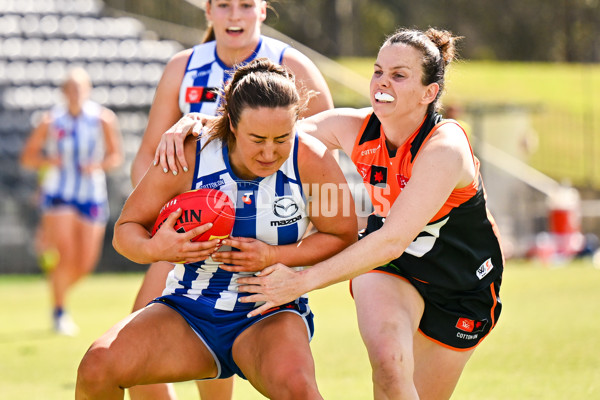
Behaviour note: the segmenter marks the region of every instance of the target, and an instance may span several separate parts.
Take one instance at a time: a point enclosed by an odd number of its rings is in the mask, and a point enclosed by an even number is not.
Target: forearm
[[[367,272],[379,266],[387,264],[399,256],[404,248],[403,244],[390,238],[386,240],[376,233],[379,232],[374,232],[363,239],[324,261],[317,263],[311,267],[301,272],[303,284],[307,291],[326,287],[350,279]]]
[[[132,261],[141,264],[147,264],[158,261],[151,253],[148,245],[151,237],[148,231],[139,224],[131,223],[126,223],[116,226],[113,238],[113,246],[117,252]]]
[[[116,153],[111,153],[106,155],[101,164],[101,168],[105,171],[110,171],[118,167],[122,164],[123,160],[123,155],[119,152],[114,152]]]
[[[324,260],[332,256],[341,251],[356,241],[356,235],[343,237],[321,232],[315,232],[295,244],[277,246],[277,249],[274,262],[281,263],[291,267],[298,266],[309,266]]]

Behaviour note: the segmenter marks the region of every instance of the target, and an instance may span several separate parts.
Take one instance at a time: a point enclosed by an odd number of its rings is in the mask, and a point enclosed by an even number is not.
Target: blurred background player
[[[40,171],[40,202],[42,214],[36,241],[42,267],[48,272],[52,292],[54,329],[58,334],[75,335],[78,329],[64,308],[67,295],[74,284],[93,271],[101,253],[107,220],[109,216],[106,177],[105,172],[119,166],[123,160],[122,140],[116,116],[112,111],[90,100],[91,80],[84,69],[72,69],[61,87],[66,104],[58,105],[44,115],[26,142],[21,157],[21,163],[24,167]]]
[[[210,115],[217,115],[221,100],[217,92],[231,76],[236,66],[260,57],[265,57],[290,69],[296,77],[297,84],[317,93],[309,102],[301,118],[333,107],[332,97],[324,78],[311,60],[295,49],[280,41],[261,35],[261,26],[266,17],[268,5],[264,0],[208,0],[206,4],[206,16],[209,26],[203,43],[175,55],[166,66],[158,85],[141,145],[132,166],[131,175],[132,183],[135,187],[151,164],[162,134],[179,120],[181,116],[190,112],[200,112]],[[133,311],[139,310],[163,292],[167,275],[173,266],[165,262],[157,262],[149,267],[134,304]],[[233,378],[228,381],[198,381],[201,398],[205,400],[227,400],[232,398]],[[172,399],[176,397],[173,389],[164,385],[131,388],[130,394],[134,400],[151,397],[155,399]]]

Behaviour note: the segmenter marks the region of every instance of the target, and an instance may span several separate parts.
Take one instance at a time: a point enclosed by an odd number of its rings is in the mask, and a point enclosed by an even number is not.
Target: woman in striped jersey
[[[52,291],[54,328],[57,333],[74,336],[78,329],[64,308],[67,295],[73,285],[90,273],[94,268],[100,255],[104,240],[105,228],[109,215],[105,172],[120,165],[123,160],[122,143],[115,113],[89,100],[91,82],[87,72],[82,69],[74,69],[68,75],[62,87],[66,103],[55,107],[43,116],[40,124],[34,128],[23,149],[21,162],[24,167],[41,171],[41,198],[42,218],[40,224],[41,236],[47,251],[56,251],[58,259],[48,272]]]
[[[178,53],[169,62],[158,85],[141,146],[132,165],[131,178],[135,187],[151,164],[161,134],[188,112],[201,112],[208,115],[217,115],[221,100],[219,91],[231,76],[236,66],[260,57],[265,57],[290,69],[295,75],[298,86],[304,86],[318,93],[310,99],[308,106],[302,113],[302,118],[334,107],[331,95],[325,80],[315,65],[309,58],[288,44],[261,34],[261,26],[266,17],[268,4],[265,0],[207,0],[206,5],[206,17],[209,27],[202,43]],[[164,262],[155,262],[150,265],[134,304],[133,312],[143,308],[163,291],[167,274],[171,269],[171,264]],[[209,381],[197,381],[202,400],[228,400],[232,398],[233,382],[232,378],[227,380]],[[129,392],[133,399],[142,399],[150,397],[156,400],[172,400],[176,397],[172,388],[165,384],[132,388]]]
[[[344,176],[332,154],[315,138],[295,129],[295,123],[305,103],[296,88],[293,75],[283,67],[263,58],[239,67],[225,90],[222,114],[213,128],[198,140],[192,137],[185,144],[185,158],[195,170],[174,177],[154,168],[150,169],[129,197],[115,226],[114,247],[122,254],[139,263],[167,260],[174,262],[162,296],[116,325],[94,343],[83,358],[78,371],[76,399],[123,399],[125,388],[135,385],[198,379],[218,379],[237,375],[246,379],[267,398],[320,399],[309,342],[313,332],[312,313],[303,294],[281,306],[266,310],[260,315],[249,318],[247,314],[260,305],[244,303],[236,289],[238,278],[255,272],[231,273],[221,268],[222,259],[230,259],[257,271],[277,261],[296,267],[308,266],[333,255],[355,241],[357,225],[352,202],[344,213],[331,214],[330,209],[341,210],[350,196]],[[236,218],[232,235],[238,238],[219,248],[219,241],[190,242],[191,238],[209,229],[207,225],[179,234],[172,228],[181,211],[172,214],[152,238],[149,233],[162,205],[178,193],[205,187],[218,189],[228,194],[236,206]],[[231,247],[244,248],[248,245],[253,249],[240,260]],[[316,230],[305,236],[310,221]],[[324,183],[328,190],[324,193],[318,192]]]

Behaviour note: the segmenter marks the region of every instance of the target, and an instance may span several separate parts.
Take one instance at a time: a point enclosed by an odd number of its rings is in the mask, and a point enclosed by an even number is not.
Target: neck
[[[71,114],[73,116],[77,116],[81,113],[82,107],[82,105],[78,104],[74,104],[76,105],[69,105],[68,108],[69,114]]]
[[[379,118],[389,146],[393,148],[398,148],[417,130],[422,123],[426,115],[422,113],[414,113],[412,114],[408,114],[399,119],[397,116],[392,116],[381,118]]]
[[[217,40],[216,52],[220,60],[228,66],[232,67],[242,62],[252,55],[258,45],[260,39],[257,37],[256,41],[252,41],[252,43],[246,46],[238,48],[230,48],[219,45]]]

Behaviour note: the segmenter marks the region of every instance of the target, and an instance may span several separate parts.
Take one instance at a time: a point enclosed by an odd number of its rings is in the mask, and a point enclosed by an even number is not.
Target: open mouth
[[[231,27],[226,29],[226,32],[230,34],[238,35],[244,32],[243,28],[239,27]]]
[[[376,92],[374,96],[374,97],[377,102],[386,103],[390,103],[394,101],[395,99],[394,97],[386,93],[380,92]]]

